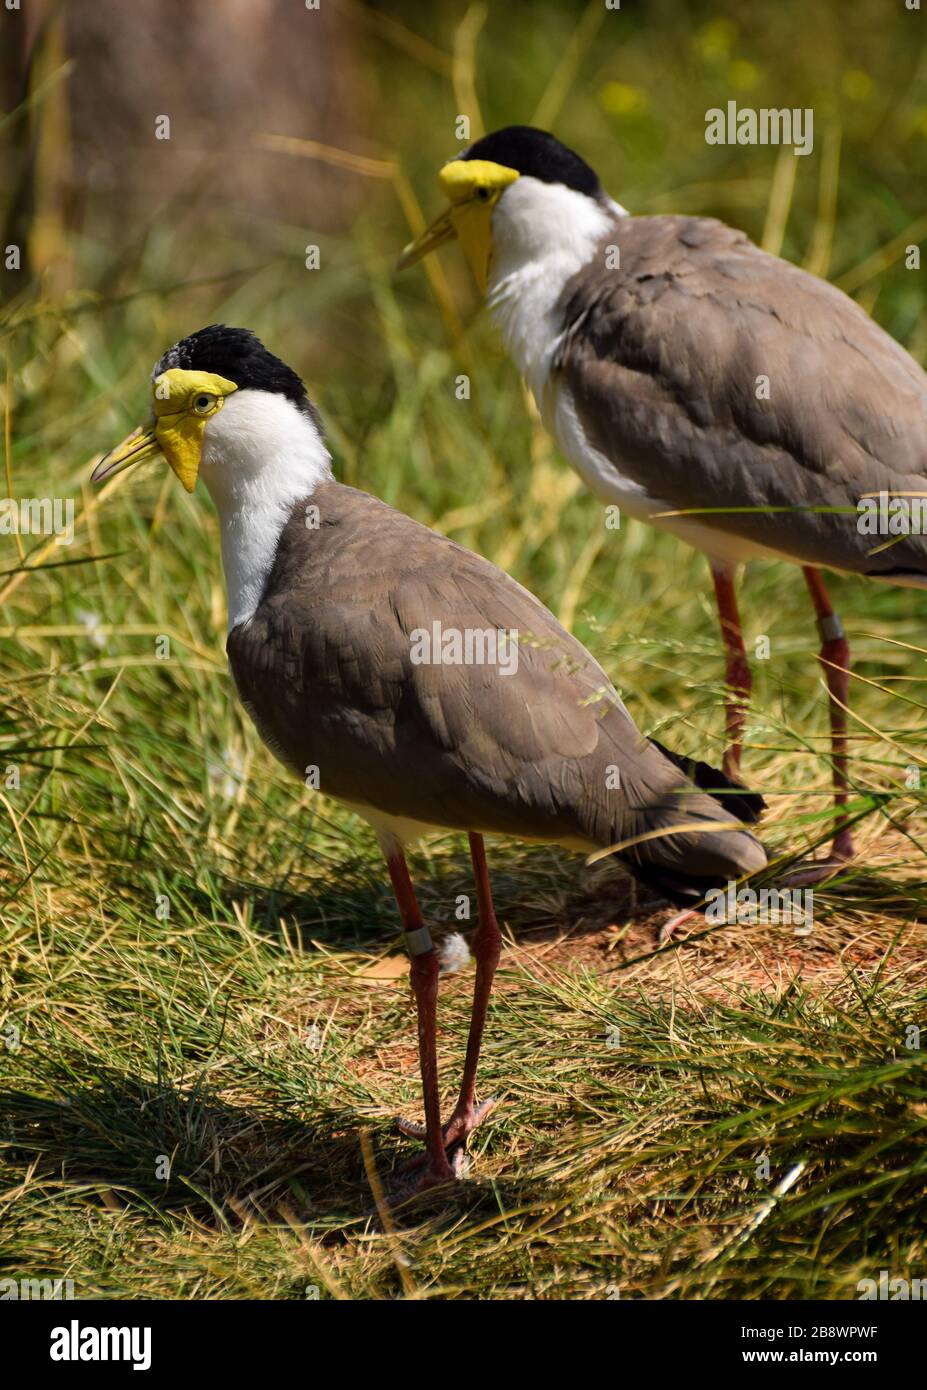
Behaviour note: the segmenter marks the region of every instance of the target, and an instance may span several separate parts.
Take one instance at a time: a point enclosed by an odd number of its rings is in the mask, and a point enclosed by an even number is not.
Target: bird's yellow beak
[[[507,187],[519,177],[517,170],[488,161],[455,159],[444,165],[439,174],[439,181],[451,204],[424,232],[404,249],[397,264],[399,270],[407,268],[455,237],[459,240],[481,291],[486,292],[491,251],[492,230],[491,225],[493,207]]]
[[[405,270],[457,236],[451,217],[451,209],[447,209],[435,219],[421,235],[406,245],[396,263],[397,270]]]
[[[208,419],[222,407],[225,397],[238,389],[236,383],[213,373],[172,368],[158,377],[153,384],[155,422],[137,428],[103,458],[93,471],[90,481],[98,483],[133,465],[162,455],[188,492],[194,490],[199,471],[204,433]]]
[[[91,476],[91,482],[99,483],[133,465],[158,456],[161,452],[153,427],[139,426],[105,456],[96,466]]]

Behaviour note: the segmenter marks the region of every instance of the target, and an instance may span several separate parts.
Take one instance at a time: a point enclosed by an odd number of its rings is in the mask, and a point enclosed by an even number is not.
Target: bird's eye
[[[215,402],[215,397],[202,393],[194,397],[193,404],[194,411],[199,414],[204,414],[208,412]]]
[[[483,202],[489,201],[490,195],[490,191],[488,187],[484,186],[479,186],[476,190],[477,199]]]

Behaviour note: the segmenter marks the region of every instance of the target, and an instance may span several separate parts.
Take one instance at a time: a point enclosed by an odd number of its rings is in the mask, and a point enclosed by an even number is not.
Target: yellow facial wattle
[[[155,419],[154,435],[163,454],[186,490],[193,492],[198,474],[206,423],[223,406],[225,397],[237,389],[236,384],[216,374],[172,368],[155,379],[153,388]]]
[[[486,293],[492,238],[492,210],[506,188],[520,176],[517,170],[488,161],[455,159],[444,165],[439,174],[439,181],[450,205],[423,234],[405,248],[398,263],[399,270],[413,264],[456,236],[460,242],[482,293]]]
[[[135,464],[162,454],[187,491],[193,492],[199,470],[205,429],[209,418],[222,408],[225,398],[238,389],[235,383],[215,373],[172,368],[158,376],[153,384],[154,423],[136,429],[96,466],[91,481],[98,482]]]

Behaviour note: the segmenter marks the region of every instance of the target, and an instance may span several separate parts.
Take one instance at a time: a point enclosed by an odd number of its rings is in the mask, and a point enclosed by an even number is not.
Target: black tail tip
[[[676,765],[700,790],[714,797],[744,824],[751,825],[757,823],[767,804],[759,793],[749,791],[746,787],[704,761],[688,757],[674,752],[655,739],[650,739],[651,743],[670,761]]]

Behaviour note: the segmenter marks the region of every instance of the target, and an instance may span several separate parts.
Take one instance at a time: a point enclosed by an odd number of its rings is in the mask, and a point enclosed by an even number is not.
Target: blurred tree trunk
[[[74,273],[69,228],[68,205],[73,184],[71,162],[69,103],[69,69],[65,24],[57,7],[48,17],[32,46],[29,65],[29,84],[32,163],[31,194],[31,223],[28,234],[28,257],[32,277],[40,283],[44,293],[55,299],[73,287]]]
[[[21,289],[28,279],[28,237],[32,214],[32,163],[31,134],[25,106],[28,89],[30,33],[30,19],[21,11],[9,11],[4,8],[0,11],[3,38],[0,44],[0,108],[3,122],[0,128],[0,161],[2,165],[3,202],[0,214],[0,301],[6,301]],[[21,268],[10,269],[7,263],[16,248]]]
[[[71,258],[68,245],[65,201],[70,180],[65,29],[60,13],[45,0],[29,0],[29,5],[13,11],[2,8],[4,41],[0,45],[0,103],[4,115],[0,138],[5,196],[2,211],[0,291],[5,302],[36,279],[53,294],[60,293],[72,284]]]
[[[320,162],[299,161],[261,148],[255,137],[265,132],[302,136],[350,150],[365,142],[367,93],[358,59],[356,30],[331,5],[312,10],[290,0],[222,0],[221,5],[189,4],[187,0],[93,0],[64,5],[55,0],[22,0],[22,9],[9,11],[0,0],[0,99],[5,119],[0,131],[3,191],[0,195],[0,286],[4,301],[34,281],[54,297],[73,285],[72,234],[82,229],[112,252],[108,266],[99,270],[98,289],[134,259],[155,224],[194,231],[203,247],[211,245],[207,225],[224,238],[236,227],[251,232],[258,223],[334,231],[349,222],[368,191],[360,179],[348,178]],[[5,247],[17,246],[21,269],[7,270]],[[170,138],[157,133],[167,118]]]

